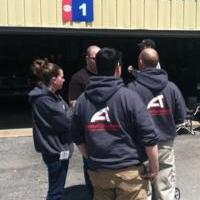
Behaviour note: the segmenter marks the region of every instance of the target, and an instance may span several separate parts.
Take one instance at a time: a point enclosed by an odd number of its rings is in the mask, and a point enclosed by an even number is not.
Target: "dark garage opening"
[[[67,89],[68,83],[71,77],[76,71],[85,66],[84,54],[87,47],[93,43],[102,47],[106,46],[115,48],[123,52],[123,78],[125,82],[128,80],[127,66],[132,65],[137,69],[137,57],[139,52],[137,46],[138,43],[143,39],[149,37],[155,40],[160,56],[160,61],[162,68],[166,69],[169,75],[169,79],[175,82],[182,91],[186,101],[191,97],[194,99],[199,97],[197,86],[200,81],[199,55],[200,49],[200,38],[180,37],[172,36],[174,37],[144,36],[106,35],[93,35],[89,36],[83,35],[60,35],[56,34],[16,34],[0,35],[0,61],[1,65],[0,78],[0,102],[1,106],[0,123],[0,129],[9,128],[14,128],[31,127],[30,107],[27,100],[27,93],[33,86],[30,70],[30,65],[34,58],[42,58],[46,57],[60,65],[64,69],[66,80],[65,87],[62,93],[63,97],[67,100]],[[16,119],[21,119],[22,123],[17,122]],[[24,112],[24,116],[19,115]]]

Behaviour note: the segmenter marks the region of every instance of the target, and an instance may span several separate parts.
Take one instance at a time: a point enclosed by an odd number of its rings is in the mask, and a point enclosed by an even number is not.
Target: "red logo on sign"
[[[72,21],[72,0],[63,0],[62,5],[63,20],[65,22]]]

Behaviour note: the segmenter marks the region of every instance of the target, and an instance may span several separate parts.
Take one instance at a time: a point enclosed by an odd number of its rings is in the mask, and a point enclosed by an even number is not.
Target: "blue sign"
[[[82,22],[80,21],[92,22],[94,20],[93,7],[93,0],[73,0],[72,3],[72,17],[73,21]]]

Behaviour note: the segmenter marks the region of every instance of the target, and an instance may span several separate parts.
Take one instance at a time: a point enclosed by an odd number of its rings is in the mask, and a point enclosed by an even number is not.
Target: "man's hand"
[[[86,147],[85,144],[81,144],[77,146],[79,147],[78,148],[83,157],[87,159],[88,156],[87,155]]]
[[[148,172],[142,176],[144,179],[147,179],[151,181],[152,182],[153,182],[158,174],[157,170],[156,172]]]
[[[145,147],[146,152],[149,160],[149,165],[150,171],[148,172],[147,173],[144,178],[148,178],[149,180],[153,182],[158,174],[159,169],[158,154],[158,150],[157,145],[153,145],[155,146],[149,146]]]
[[[69,100],[69,103],[70,107],[74,108],[77,101],[78,100]]]
[[[127,69],[130,74],[132,74],[132,73],[134,69],[132,65],[130,65],[130,67],[129,65]]]

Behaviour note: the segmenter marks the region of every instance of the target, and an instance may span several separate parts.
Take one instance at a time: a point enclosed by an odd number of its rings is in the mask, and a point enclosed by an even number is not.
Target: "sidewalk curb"
[[[6,129],[0,130],[0,138],[4,138],[15,137],[23,137],[32,136],[32,128],[23,128],[21,129]]]

